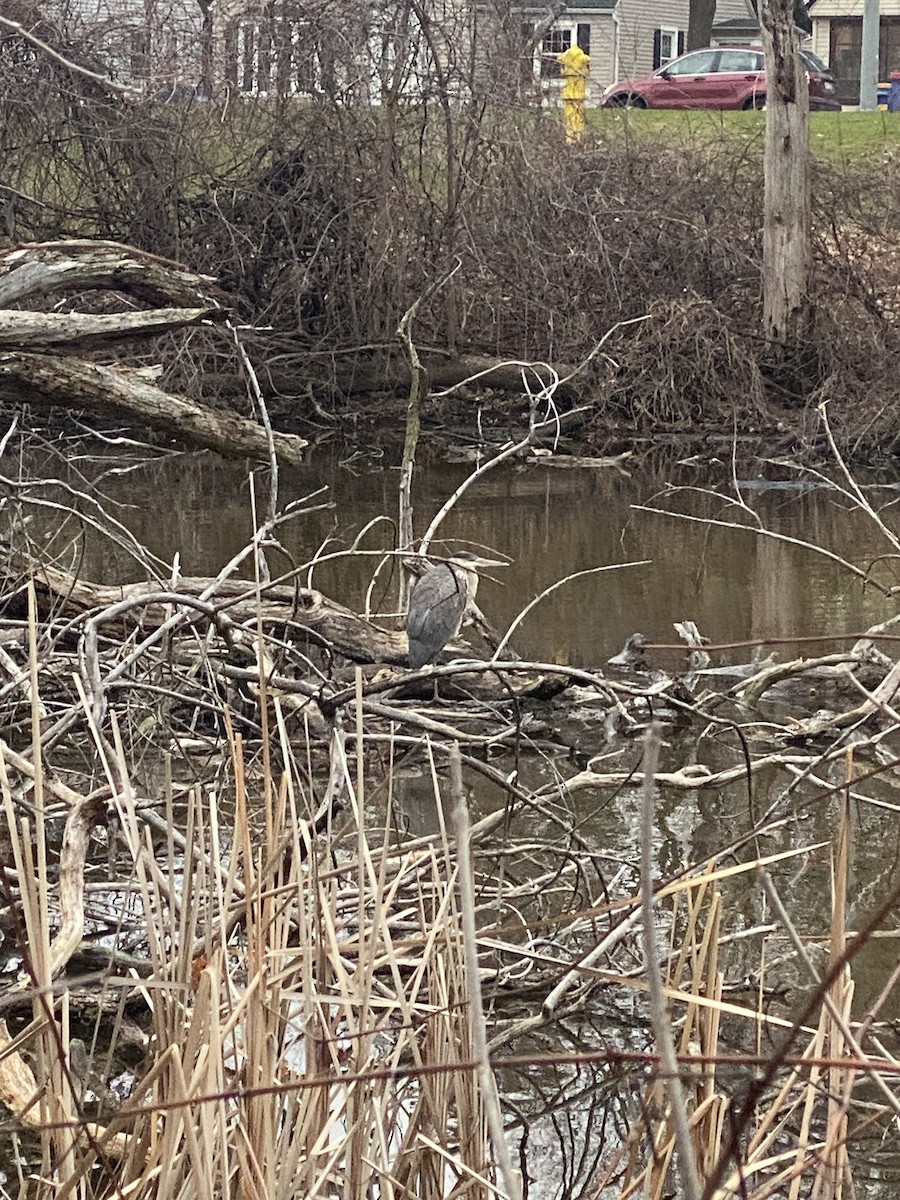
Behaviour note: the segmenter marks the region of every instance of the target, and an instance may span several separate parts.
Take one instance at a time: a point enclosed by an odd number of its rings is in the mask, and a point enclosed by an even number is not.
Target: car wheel
[[[743,110],[764,110],[766,107],[766,96],[763,94],[755,94],[744,101]]]
[[[607,101],[608,105],[621,108],[628,107],[644,109],[647,107],[645,100],[641,96],[634,94],[621,93],[612,97]]]

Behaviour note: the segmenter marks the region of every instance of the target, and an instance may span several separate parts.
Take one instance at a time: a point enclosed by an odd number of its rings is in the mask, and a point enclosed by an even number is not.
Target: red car
[[[764,107],[766,102],[766,82],[763,50],[751,47],[713,47],[687,53],[671,60],[648,76],[617,82],[606,90],[600,103],[605,106],[662,109],[751,109]],[[809,51],[800,51],[809,84],[810,109],[840,111],[841,105],[836,97],[834,78],[823,62]]]

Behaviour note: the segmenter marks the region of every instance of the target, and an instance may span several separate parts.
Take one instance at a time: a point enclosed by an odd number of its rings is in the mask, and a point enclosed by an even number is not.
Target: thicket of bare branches
[[[0,59],[0,153],[3,157],[2,236],[9,241],[91,235],[120,240],[218,276],[243,320],[266,330],[258,336],[273,386],[300,409],[309,390],[330,402],[388,381],[399,352],[395,335],[401,317],[432,281],[459,267],[417,312],[417,331],[435,366],[460,352],[578,365],[615,323],[649,313],[653,320],[621,334],[579,379],[583,394],[598,400],[594,436],[609,427],[728,424],[773,425],[784,410],[832,398],[853,420],[832,409],[837,429],[852,437],[862,397],[869,413],[862,441],[892,436],[897,420],[889,370],[896,351],[893,272],[885,259],[896,251],[897,165],[891,161],[840,170],[819,166],[814,188],[817,317],[807,356],[790,378],[770,367],[777,357],[759,336],[762,179],[759,148],[725,136],[669,146],[625,131],[592,134],[575,152],[562,141],[556,113],[490,98],[470,63],[457,63],[453,77],[438,75],[422,101],[411,103],[398,80],[385,79],[380,105],[346,103],[346,97],[261,100],[229,93],[210,103],[161,104],[126,97],[5,38]],[[216,338],[195,334],[191,352],[170,363],[183,387],[217,379]]]
[[[263,564],[282,562],[274,537],[289,521],[304,522],[325,498],[316,492],[269,517],[214,578],[187,579],[131,536],[103,498],[103,476],[53,483],[61,452],[50,444],[36,480],[19,473],[34,440],[10,427],[1,445],[10,539],[0,579],[4,641],[0,659],[0,925],[10,974],[0,995],[0,1096],[8,1134],[21,1139],[10,1174],[28,1200],[76,1189],[89,1200],[237,1195],[247,1180],[259,1196],[457,1194],[475,1177],[478,1195],[612,1199],[670,1194],[676,1143],[700,1184],[685,1196],[841,1198],[867,1181],[869,1139],[888,1139],[899,1113],[894,953],[867,967],[860,957],[894,934],[900,890],[890,846],[899,732],[895,615],[842,651],[790,662],[745,664],[723,678],[689,622],[680,623],[688,673],[556,666],[507,657],[517,618],[494,659],[400,672],[405,636],[329,607],[312,590],[309,561],[268,583]],[[38,530],[47,506],[92,527],[110,558],[127,555],[129,582],[112,587],[78,576],[78,539],[52,564]],[[900,552],[900,539],[836,454],[833,500],[868,523],[886,557]],[[784,539],[738,492],[709,521]],[[693,520],[690,488],[666,487],[647,510]],[[849,584],[892,590],[826,544],[805,546],[842,566]],[[372,563],[373,583],[391,550],[356,547],[336,557]],[[555,706],[523,701],[523,683],[542,681]],[[148,448],[119,449],[115,470],[139,464]],[[615,839],[598,841],[599,817],[612,808]],[[854,1005],[854,986],[876,979],[878,995]],[[571,735],[586,707],[594,728],[577,744]],[[453,705],[423,704],[436,681]],[[518,1150],[521,1180],[509,1169],[503,1146]]]

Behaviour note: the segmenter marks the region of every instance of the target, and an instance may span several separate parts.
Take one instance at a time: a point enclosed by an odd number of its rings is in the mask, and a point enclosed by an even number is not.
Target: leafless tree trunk
[[[202,16],[200,43],[201,74],[197,86],[197,94],[204,99],[210,99],[213,94],[214,60],[214,35],[213,0],[197,0]]]
[[[688,29],[686,43],[686,49],[691,50],[709,45],[716,9],[716,0],[690,0]]]
[[[763,248],[764,323],[765,334],[783,347],[801,342],[808,331],[810,309],[808,296],[811,267],[809,163],[808,158],[808,88],[798,50],[798,37],[793,18],[793,0],[760,0],[760,17],[766,58],[767,110],[765,153],[765,202]]]

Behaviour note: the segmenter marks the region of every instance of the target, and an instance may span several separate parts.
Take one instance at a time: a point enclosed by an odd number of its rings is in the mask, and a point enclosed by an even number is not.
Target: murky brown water
[[[648,565],[577,578],[552,592],[526,619],[512,643],[526,658],[602,668],[636,630],[657,642],[675,642],[673,622],[690,618],[714,643],[854,633],[895,614],[896,602],[864,586],[838,564],[797,545],[637,510],[634,505],[667,503],[695,516],[749,522],[709,490],[664,497],[667,482],[730,492],[728,465],[624,473],[614,468],[559,470],[544,465],[504,468],[470,490],[444,525],[443,535],[496,549],[513,560],[511,568],[483,582],[478,602],[501,632],[533,597],[567,575],[591,568],[646,559]],[[198,456],[154,462],[104,484],[104,492],[122,505],[116,516],[165,563],[178,554],[182,574],[213,575],[248,541],[253,523],[245,468]],[[334,505],[302,516],[280,531],[285,548],[297,563],[347,547],[365,525],[385,516],[363,539],[366,549],[392,549],[398,471],[379,456],[342,462],[336,455],[313,454],[307,467],[281,475],[280,504],[328,488],[313,503]],[[764,486],[754,478],[740,492],[761,523],[785,537],[808,540],[864,567],[891,549],[876,526],[830,489]],[[744,784],[716,791],[664,794],[657,812],[660,869],[664,874],[717,851],[750,821]],[[858,808],[850,926],[872,908],[900,871],[900,824],[891,810],[860,804]],[[628,788],[613,797],[580,794],[573,799],[583,820],[582,831],[615,860],[635,858],[638,844],[637,794]],[[828,911],[828,854],[781,868],[775,877],[805,934],[824,934]],[[344,604],[362,610],[375,560],[340,559],[316,569],[314,584]],[[796,819],[766,843],[767,853],[829,839],[834,835],[836,805],[829,803],[801,803]],[[435,463],[418,473],[415,498],[416,526],[421,531],[468,470]],[[855,966],[858,1013],[877,995],[897,956],[895,939],[872,944]],[[90,533],[85,538],[82,575],[105,582],[123,581],[139,574],[126,555]],[[727,916],[733,931],[772,919],[749,875]],[[430,784],[420,791],[412,779],[398,789],[414,830],[430,825]],[[787,785],[783,775],[757,779],[755,802],[760,811]],[[51,518],[39,539],[57,554],[74,530]],[[603,750],[602,730],[586,722],[578,749],[587,755]],[[867,794],[894,805],[896,789],[890,777],[868,785]],[[895,491],[888,487],[871,495],[892,523]],[[746,662],[751,652],[747,649],[714,653],[715,664]],[[676,766],[692,751],[682,739],[663,752]],[[877,576],[884,582],[900,581],[900,564],[884,561]],[[537,759],[533,767],[535,781],[547,781],[559,767]],[[684,655],[660,651],[655,661],[677,669]],[[718,749],[708,741],[698,756],[716,764]],[[892,999],[881,1017],[900,1018],[900,1003]],[[787,977],[805,990],[809,981],[789,967]],[[809,655],[841,648],[826,640]],[[796,646],[776,650],[782,660],[794,657]],[[870,1195],[894,1195],[889,1184]]]
[[[728,486],[728,468],[676,469],[670,474],[626,474],[615,469],[561,470],[536,466],[504,469],[472,488],[444,524],[444,536],[492,547],[513,559],[512,567],[483,582],[482,608],[501,631],[542,590],[571,573],[622,562],[649,560],[646,566],[583,577],[556,590],[528,616],[514,640],[519,653],[529,658],[593,666],[604,663],[636,629],[654,641],[672,642],[674,620],[692,619],[713,642],[851,632],[891,615],[895,606],[823,557],[779,541],[635,511],[634,504],[667,502],[660,494],[668,478],[704,487]],[[157,462],[105,485],[105,492],[124,506],[115,513],[139,540],[168,563],[178,553],[183,574],[214,575],[247,540],[253,527],[245,468],[198,457]],[[330,538],[329,552],[347,548],[361,528],[378,517],[396,518],[398,471],[377,458],[348,468],[335,458],[313,455],[307,468],[281,473],[281,504],[326,488],[312,503],[334,502],[332,508],[302,516],[279,532],[285,546],[298,562],[309,560]],[[742,494],[768,527],[783,535],[810,540],[864,566],[890,549],[869,521],[847,510],[833,491],[762,488],[755,479]],[[374,562],[344,560],[316,568],[315,584],[345,604],[362,609]],[[467,471],[437,463],[418,473],[415,503],[416,526],[421,531]],[[111,554],[109,544],[87,536],[83,574],[109,582],[133,577],[134,571],[123,554]],[[693,492],[676,502],[684,512],[724,520],[743,519],[716,497]],[[391,548],[393,529],[384,520],[367,534],[362,544],[366,549]],[[884,563],[877,572],[881,581],[900,581],[900,563]],[[883,504],[897,493],[882,493]]]

